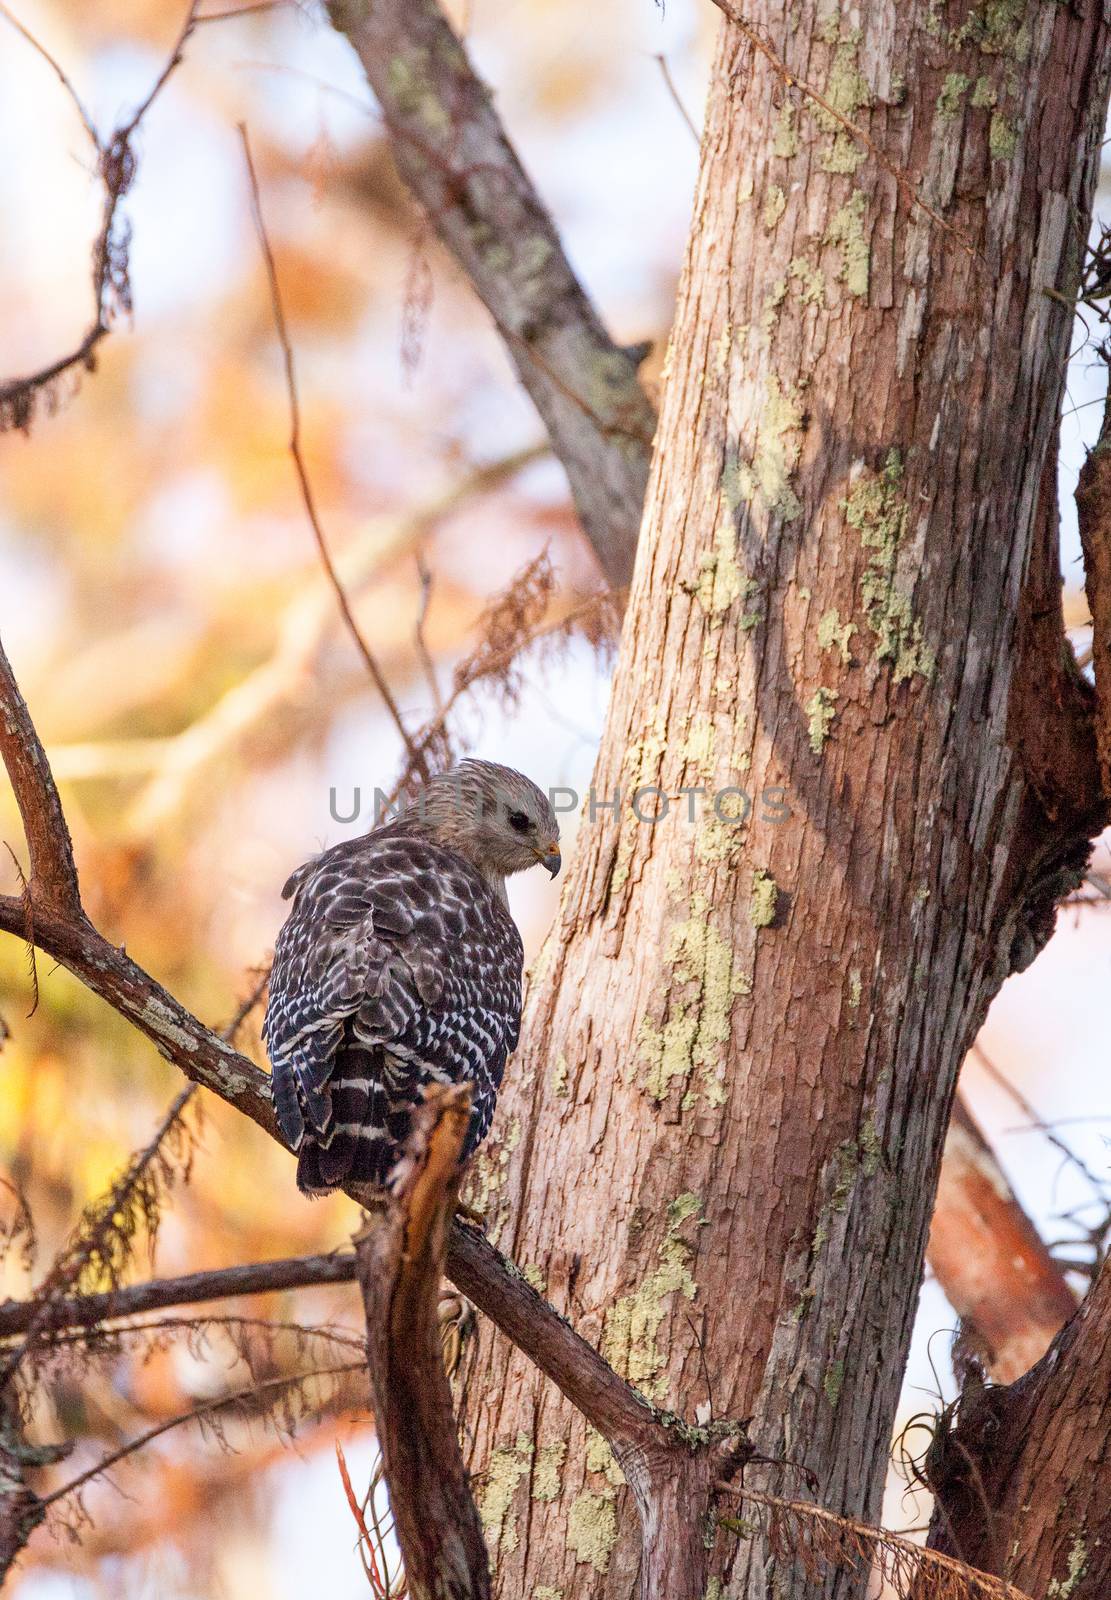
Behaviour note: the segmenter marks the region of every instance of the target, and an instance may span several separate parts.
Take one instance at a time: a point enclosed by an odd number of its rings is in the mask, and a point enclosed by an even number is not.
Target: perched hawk
[[[547,798],[529,779],[500,765],[470,760],[431,780],[408,810],[357,839],[336,845],[295,871],[282,893],[294,903],[277,941],[263,1034],[272,1066],[274,1099],[281,1131],[298,1154],[297,1182],[305,1192],[320,1192],[350,1181],[384,1184],[397,1157],[423,1084],[472,1082],[474,1107],[464,1155],[469,1155],[488,1132],[506,1060],[518,1042],[523,944],[508,909],[505,877],[541,862],[554,877],[560,866],[557,822]]]

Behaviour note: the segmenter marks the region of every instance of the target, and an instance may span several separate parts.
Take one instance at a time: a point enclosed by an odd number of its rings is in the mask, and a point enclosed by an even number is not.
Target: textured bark
[[[930,1477],[937,1501],[929,1545],[1005,1577],[1021,1577],[1022,1586],[1032,1594],[1071,1600],[1103,1600],[1111,1590],[1111,1442],[1107,1424],[1111,1409],[1111,1268],[1106,1263],[1092,1292],[1036,1368],[1010,1388],[965,1390],[955,1433],[935,1446]]]
[[[523,385],[535,404],[566,472],[584,529],[611,584],[626,586],[631,573],[655,423],[653,410],[638,382],[636,354],[614,345],[573,272],[552,222],[507,138],[488,94],[435,0],[331,0],[330,18],[355,49],[387,123],[397,168],[495,320]]]
[[[959,1096],[955,1102],[946,1140],[926,1257],[948,1300],[961,1319],[960,1350],[976,1358],[994,1381],[1010,1384],[1027,1372],[1045,1353],[1056,1334],[1076,1309],[1076,1301],[1061,1271],[1016,1198],[991,1149]]]
[[[757,1447],[813,1472],[816,1500],[866,1520],[876,1516],[956,1070],[993,992],[1040,947],[1102,815],[1087,694],[1065,666],[1049,473],[1070,327],[1066,300],[1075,285],[1105,111],[1109,45],[1102,8],[864,4],[849,22],[805,2],[795,9],[755,5],[750,18],[794,80],[812,83],[872,140],[872,153],[726,26],[712,80],[692,234],[667,364],[659,437],[607,731],[593,781],[599,799],[626,790],[621,814],[590,812],[556,927],[532,977],[525,1040],[500,1111],[502,1147],[479,1155],[476,1189],[499,1239],[594,1343],[653,1398],[689,1414],[702,1402],[716,1417],[753,1415]],[[486,1510],[498,1593],[628,1600],[640,1556],[614,1464],[520,1358],[493,1342],[473,1387],[474,1462],[499,1485]],[[860,1576],[831,1573],[824,1588],[752,1543],[718,1533],[713,1562],[729,1596],[859,1594]],[[655,827],[634,821],[627,791],[732,785],[753,797],[746,826],[730,827],[705,803],[690,826],[683,797]]]

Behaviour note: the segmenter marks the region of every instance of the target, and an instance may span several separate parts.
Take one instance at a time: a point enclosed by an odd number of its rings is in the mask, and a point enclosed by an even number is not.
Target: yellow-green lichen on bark
[[[512,1554],[519,1542],[516,1518],[510,1508],[520,1480],[529,1472],[532,1456],[532,1443],[521,1434],[513,1448],[499,1447],[492,1450],[487,1466],[485,1487],[479,1509],[488,1549],[493,1560],[499,1550]]]
[[[697,859],[704,864],[711,865],[730,860],[741,848],[743,841],[740,831],[741,824],[737,822],[722,821],[717,816],[711,815],[700,824],[695,836],[694,852]]]
[[[685,586],[697,599],[702,609],[712,622],[719,622],[731,605],[752,586],[741,570],[736,559],[737,541],[730,505],[730,486],[723,482],[721,505],[712,547],[700,557],[697,580]]]
[[[551,1073],[550,1082],[553,1094],[557,1097],[563,1098],[569,1096],[569,1071],[566,1057],[561,1051],[557,1056]]]
[[[798,153],[799,143],[794,120],[794,105],[784,96],[776,120],[772,148],[774,155],[782,159],[791,159]]]
[[[843,1360],[838,1359],[831,1363],[824,1375],[822,1381],[822,1386],[825,1396],[831,1407],[837,1407],[844,1381],[845,1371],[845,1365]]]
[[[980,75],[976,80],[970,99],[970,103],[973,108],[980,109],[990,108],[996,105],[998,96],[990,78],[985,75]]]
[[[1084,1576],[1086,1571],[1088,1554],[1086,1541],[1080,1532],[1073,1535],[1067,1557],[1067,1568],[1065,1576],[1061,1579],[1055,1578],[1051,1580],[1046,1590],[1047,1600],[1067,1600]]]
[[[598,1574],[605,1574],[617,1536],[616,1513],[612,1497],[584,1491],[575,1498],[568,1511],[567,1542],[577,1561],[591,1566]]]
[[[669,1227],[658,1249],[656,1267],[635,1291],[619,1298],[607,1314],[601,1350],[611,1364],[656,1403],[665,1399],[668,1383],[663,1368],[666,1360],[657,1343],[659,1331],[672,1296],[680,1295],[690,1302],[698,1291],[688,1263],[693,1249],[679,1233],[683,1223],[700,1218],[701,1204],[695,1195],[683,1195],[669,1207]]]
[[[528,1263],[523,1267],[522,1276],[526,1282],[541,1295],[546,1294],[546,1279],[541,1269],[535,1263]]]
[[[763,214],[763,222],[766,229],[771,230],[776,227],[786,208],[786,196],[783,190],[777,185],[770,185],[766,193]]]
[[[839,247],[842,262],[836,276],[844,283],[849,293],[862,299],[868,295],[870,272],[870,247],[864,230],[865,196],[861,190],[854,190],[848,202],[836,212],[826,231],[825,243]]]
[[[826,280],[820,268],[801,257],[794,257],[788,265],[788,275],[794,286],[801,304],[824,307],[826,303]]]
[[[838,651],[842,664],[849,664],[851,657],[850,642],[853,634],[857,631],[855,623],[849,622],[842,623],[838,609],[834,608],[824,613],[818,624],[817,635],[819,647],[824,650],[834,649]]]
[[[970,83],[969,76],[960,72],[950,72],[945,79],[937,101],[937,111],[939,116],[947,120],[953,119],[960,114],[962,107],[961,103]]]
[[[777,377],[771,373],[765,383],[765,402],[758,421],[755,452],[751,465],[740,467],[739,486],[742,497],[750,502],[758,496],[769,511],[777,513],[787,522],[795,520],[801,512],[801,504],[791,485],[791,477],[798,463],[802,445],[793,436],[802,427],[802,409],[795,394],[781,386]]]
[[[913,617],[909,595],[899,588],[896,579],[897,552],[907,527],[908,511],[902,488],[903,470],[898,451],[890,450],[880,473],[865,472],[842,505],[848,524],[858,532],[869,559],[861,583],[862,607],[877,644],[876,658],[893,662],[895,684],[917,675],[932,680],[937,665],[933,650],[924,642],[921,622]]]
[[[983,4],[974,7],[960,27],[949,31],[948,42],[951,48],[958,49],[974,43],[983,55],[1005,55],[1019,63],[1028,58],[1031,42],[1031,31],[1025,15],[1029,0],[984,0]]]
[[[544,1584],[536,1587],[533,1591],[533,1600],[564,1600],[564,1590],[560,1587]]]
[[[835,703],[838,698],[838,692],[819,685],[806,705],[809,744],[813,752],[820,755],[828,738],[835,715]]]
[[[716,737],[716,729],[713,719],[706,713],[698,713],[691,718],[681,752],[681,757],[687,763],[694,766],[699,776],[708,779],[713,775]]]
[[[998,110],[992,114],[989,130],[989,150],[993,159],[1008,160],[1013,157],[1017,144],[1017,131],[1014,124]]]
[[[836,42],[833,60],[824,93],[831,107],[850,121],[858,121],[858,113],[871,106],[871,90],[858,65],[859,30],[841,36]],[[820,128],[833,135],[831,142],[821,159],[820,165],[825,172],[852,175],[865,159],[866,150],[828,110],[816,108],[815,118]]]
[[[567,1450],[566,1442],[559,1440],[542,1447],[537,1454],[532,1479],[532,1492],[534,1499],[543,1502],[551,1502],[557,1499],[561,1490],[561,1473]]]
[[[619,1488],[624,1486],[626,1479],[607,1440],[594,1427],[588,1427],[586,1434],[586,1466],[588,1471],[601,1474],[613,1488]]]
[[[429,64],[429,51],[423,47],[416,47],[394,57],[387,63],[387,83],[400,111],[406,115],[417,117],[430,132],[443,136],[451,131],[451,119],[438,94]]]
[[[769,873],[760,867],[753,870],[749,917],[752,926],[757,929],[770,926],[775,920],[778,896],[778,887]]]
[[[751,988],[745,975],[735,966],[732,948],[710,923],[708,898],[698,893],[691,900],[689,916],[670,927],[663,960],[670,970],[667,988],[667,1016],[662,1028],[646,1016],[642,1021],[638,1037],[640,1057],[648,1066],[643,1085],[651,1098],[661,1103],[667,1098],[673,1081],[686,1081],[692,1072],[702,1070],[711,1105],[722,1103],[721,1070],[731,1030],[732,1007],[736,998]],[[696,984],[697,991],[693,998],[678,997],[674,990]]]

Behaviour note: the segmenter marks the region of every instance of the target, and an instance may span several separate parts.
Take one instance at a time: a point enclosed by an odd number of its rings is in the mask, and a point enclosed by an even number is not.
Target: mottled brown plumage
[[[401,816],[318,856],[293,873],[284,890],[294,905],[278,937],[263,1034],[273,1069],[275,1103],[282,1132],[299,1155],[298,1184],[315,1193],[349,1181],[385,1183],[424,1083],[473,1083],[473,1111],[465,1153],[469,1155],[488,1131],[506,1060],[517,1042],[520,1013],[522,946],[506,902],[505,877],[541,862],[553,873],[559,869],[558,827],[548,800],[532,782],[509,768],[468,760],[430,782]]]

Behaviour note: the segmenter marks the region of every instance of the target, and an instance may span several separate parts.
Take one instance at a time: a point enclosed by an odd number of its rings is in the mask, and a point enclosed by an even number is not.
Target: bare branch
[[[366,1311],[368,1363],[374,1398],[375,1420],[407,1582],[414,1595],[437,1595],[449,1600],[486,1600],[490,1592],[489,1568],[481,1526],[459,1447],[450,1388],[443,1364],[437,1309],[449,1228],[461,1175],[460,1157],[470,1117],[470,1087],[431,1088],[417,1113],[384,1215],[371,1221],[356,1243],[359,1277]]]
[[[329,8],[333,25],[351,41],[381,108],[400,172],[492,315],[520,377],[544,421],[555,451],[565,467],[584,529],[611,584],[625,586],[631,574],[655,424],[654,413],[638,382],[634,357],[610,341],[591,302],[574,275],[553,224],[499,123],[491,98],[435,0],[382,0],[370,7],[333,0]]]
[[[282,351],[289,405],[291,426],[289,449],[294,464],[302,499],[326,575],[335,595],[343,619],[361,657],[404,743],[410,762],[419,764],[421,758],[409,735],[392,692],[354,617],[347,594],[334,565],[318,514],[301,446],[300,433],[300,408],[293,353],[284,314],[275,262],[262,212],[259,185],[251,154],[246,125],[239,125],[250,188],[253,214],[265,264],[276,331]]]
[[[1075,1308],[1076,1301],[1060,1269],[1011,1190],[993,1152],[962,1101],[957,1098],[947,1136],[926,1257],[948,1299],[962,1319],[962,1342],[970,1338],[987,1373],[998,1382],[1011,1383],[1036,1363]]]
[[[952,1557],[918,1545],[902,1535],[848,1517],[816,1505],[741,1486],[718,1483],[718,1492],[737,1496],[748,1506],[755,1507],[769,1541],[778,1558],[799,1562],[814,1579],[831,1566],[857,1572],[871,1568],[885,1579],[885,1593],[892,1593],[900,1600],[1030,1600],[1029,1596],[1014,1585]],[[723,1519],[723,1525],[738,1532],[734,1519]]]
[[[355,1279],[355,1256],[348,1253],[287,1258],[148,1281],[142,1284],[51,1302],[40,1320],[43,1336],[56,1330],[93,1327],[105,1322],[168,1308],[252,1294],[351,1282]],[[0,1302],[0,1339],[28,1331],[39,1310],[38,1298],[26,1301]]]
[[[22,820],[30,858],[29,892],[36,907],[82,918],[77,871],[69,832],[44,750],[19,689],[4,649],[0,642],[0,753],[9,777]]]

